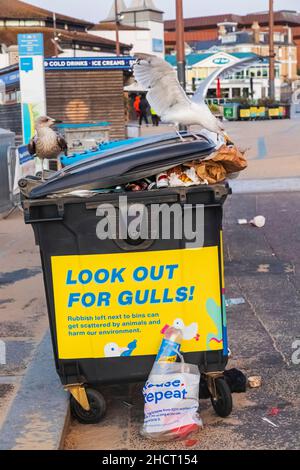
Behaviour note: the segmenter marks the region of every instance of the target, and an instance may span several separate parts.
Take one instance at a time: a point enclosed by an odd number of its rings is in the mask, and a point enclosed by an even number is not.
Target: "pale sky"
[[[183,0],[185,17],[201,16],[230,13],[243,14],[251,12],[264,11],[268,9],[269,0]],[[27,2],[44,8],[78,18],[83,18],[95,23],[105,18],[112,4],[113,0],[27,0]],[[173,19],[175,16],[175,0],[154,0],[155,5],[165,12],[165,19]],[[300,11],[300,0],[274,0],[274,9],[296,10]],[[130,6],[131,0],[125,0],[126,5]]]

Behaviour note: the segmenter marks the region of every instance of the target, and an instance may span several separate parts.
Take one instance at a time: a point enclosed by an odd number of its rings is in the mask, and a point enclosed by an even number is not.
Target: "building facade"
[[[252,67],[238,72],[227,78],[220,80],[222,99],[236,99],[245,98],[262,99],[268,97],[268,60],[261,62],[254,63]],[[191,92],[204,79],[217,68],[221,68],[227,65],[233,65],[241,60],[250,57],[255,57],[255,54],[248,52],[234,52],[214,51],[216,52],[197,53],[186,55],[186,61],[187,65],[186,70],[187,90]],[[275,95],[276,99],[280,101],[281,93],[280,65],[276,62]],[[217,83],[216,80],[209,89],[207,94],[207,98],[216,98],[217,94]],[[167,55],[166,60],[174,67],[176,67],[176,55]]]
[[[164,33],[163,12],[156,7],[153,0],[133,0],[128,8],[123,0],[118,0],[118,21],[119,37],[121,41],[131,47],[131,54],[138,52],[157,55],[164,58]],[[116,40],[116,15],[114,1],[108,16],[104,21],[97,24],[90,29],[90,33],[112,40]]]
[[[18,0],[0,0],[0,68],[7,67],[12,65],[18,62],[17,36],[21,33],[43,33],[44,37],[45,56],[50,57],[55,56],[76,57],[93,56],[114,55],[116,47],[115,40],[91,34],[87,31],[94,25],[92,23],[79,19],[55,13],[26,3]],[[121,50],[124,54],[129,53],[129,47],[121,42]]]
[[[214,51],[218,50],[230,53],[250,53],[259,55],[267,58],[269,54],[269,32],[259,27],[257,22],[253,24],[252,31],[238,31],[236,24],[231,23],[231,30],[229,33],[225,28],[220,31],[218,40],[206,41],[192,41],[188,44],[194,52],[201,53],[208,51]],[[297,47],[293,41],[291,27],[283,27],[283,31],[276,31],[274,34],[274,48],[277,62],[279,63],[279,74],[282,81],[293,81],[297,79]]]
[[[46,107],[49,114],[62,120],[66,123],[81,123],[101,121],[108,121],[110,125],[110,137],[115,138],[125,138],[124,79],[129,73],[129,68],[118,64],[129,59],[128,54],[131,48],[126,44],[120,42],[120,50],[124,57],[110,57],[116,55],[116,40],[89,33],[93,23],[59,14],[34,6],[18,0],[0,0],[0,128],[10,129],[16,133],[18,142],[22,139],[22,119],[18,56],[18,33],[42,33],[44,40],[44,54],[54,65],[45,68]],[[76,61],[74,66],[69,66],[72,61]],[[98,62],[95,66],[89,63]]]
[[[187,43],[209,41],[216,41],[225,34],[237,32],[249,32],[255,35],[259,34],[267,30],[269,19],[268,12],[260,12],[244,15],[227,14],[202,17],[188,18],[184,20],[185,28],[185,40]],[[289,43],[296,45],[297,66],[298,72],[300,68],[300,12],[287,10],[282,10],[274,13],[274,18],[275,30],[274,37],[275,41],[282,34],[289,35]],[[176,27],[175,20],[169,20],[164,22],[165,30],[165,46],[167,52],[175,51],[176,45]],[[280,49],[282,46],[278,45],[276,52],[276,59],[281,61],[280,54]],[[283,61],[288,60],[288,56],[291,52],[287,50],[284,52],[287,56],[282,58]],[[263,49],[263,55],[267,55]]]

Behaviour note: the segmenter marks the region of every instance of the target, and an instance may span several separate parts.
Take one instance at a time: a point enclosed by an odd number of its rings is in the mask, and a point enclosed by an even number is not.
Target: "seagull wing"
[[[65,156],[67,156],[68,146],[66,141],[62,135],[61,134],[57,134],[57,142],[62,151],[64,152]]]
[[[200,84],[191,101],[200,104],[204,102],[208,89],[217,77],[221,78],[226,78],[232,74],[242,70],[244,70],[250,67],[255,63],[263,62],[263,57],[259,56],[254,56],[249,58],[243,59],[236,63],[219,68],[215,70],[204,80]]]
[[[187,106],[191,104],[191,103],[178,81],[175,71],[171,65],[164,60],[155,56],[145,55],[137,55],[138,59],[134,66],[134,74],[135,78],[141,85],[149,90],[146,96],[148,101],[157,114],[161,116],[167,113],[173,106],[178,105]]]

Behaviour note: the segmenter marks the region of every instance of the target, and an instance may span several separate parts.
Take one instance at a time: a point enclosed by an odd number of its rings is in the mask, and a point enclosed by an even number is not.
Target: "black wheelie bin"
[[[142,140],[140,144],[118,148],[98,158],[96,153],[88,159],[57,172],[44,183],[31,177],[21,181],[25,223],[32,225],[41,256],[48,311],[56,368],[64,388],[71,393],[71,412],[81,423],[94,423],[99,421],[105,412],[106,404],[101,392],[101,386],[115,383],[145,381],[149,374],[167,325],[178,327],[183,331],[182,350],[186,361],[198,365],[206,386],[207,393],[217,414],[224,417],[230,414],[232,407],[231,394],[223,376],[228,357],[227,332],[224,293],[222,238],[222,207],[230,190],[227,184],[201,185],[186,187],[170,187],[136,192],[114,191],[75,195],[73,189],[107,188],[154,174],[185,161],[204,158],[214,150],[214,144],[200,135],[198,141],[186,133],[184,143],[175,134]]]

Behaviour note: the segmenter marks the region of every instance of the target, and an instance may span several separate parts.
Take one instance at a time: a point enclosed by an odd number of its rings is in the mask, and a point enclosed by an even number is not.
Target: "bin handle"
[[[28,201],[23,201],[24,218],[25,224],[28,224],[45,222],[62,221],[64,218],[64,204],[61,200],[60,202],[56,204],[57,208],[57,215],[56,213],[54,217],[39,218],[31,218],[30,207],[30,205]],[[38,207],[40,205],[38,205],[34,207]]]
[[[149,248],[154,242],[156,240],[152,239],[147,239],[143,240],[142,239],[140,243],[133,244],[129,243],[126,239],[114,239],[113,241],[115,242],[117,246],[125,251],[132,251],[145,250]]]
[[[152,204],[160,202],[178,202],[178,194],[168,195],[146,196],[138,198],[138,197],[134,198],[128,197],[128,205],[130,205],[142,202],[144,205]],[[97,209],[99,205],[103,203],[112,205],[116,207],[120,207],[115,197],[114,199],[110,198],[104,198],[100,201],[94,202],[87,202],[86,205],[87,210],[93,209]],[[124,196],[124,193],[120,193],[118,194]]]
[[[25,218],[25,224],[29,224],[45,222],[62,221],[63,219],[63,217],[57,217],[53,218],[45,218],[29,219]]]

